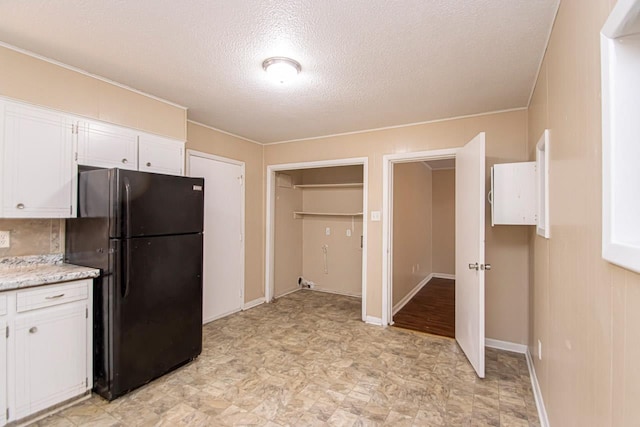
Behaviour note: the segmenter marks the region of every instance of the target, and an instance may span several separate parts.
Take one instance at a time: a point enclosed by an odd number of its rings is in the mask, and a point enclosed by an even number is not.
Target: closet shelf
[[[294,188],[362,188],[364,183],[340,183],[338,184],[302,184],[294,185]]]
[[[350,217],[363,216],[363,212],[341,213],[318,212],[293,211],[293,215],[294,219],[298,217],[305,216],[329,216]]]

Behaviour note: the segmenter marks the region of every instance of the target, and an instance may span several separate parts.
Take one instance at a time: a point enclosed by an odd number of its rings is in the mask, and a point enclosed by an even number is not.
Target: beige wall
[[[551,238],[547,240],[531,233],[530,240],[533,267],[531,332],[529,344],[551,425],[556,426],[636,426],[640,417],[640,333],[640,275],[609,264],[601,258],[601,124],[599,32],[615,2],[608,0],[581,1],[565,0],[561,4],[529,111],[529,155],[533,160],[535,144],[545,128],[550,128],[550,216]],[[542,342],[542,361],[536,356],[538,339]]]
[[[393,244],[392,305],[396,305],[412,291],[419,283],[433,272],[432,265],[432,241],[433,237],[432,228],[432,170],[422,162],[402,163],[394,165],[393,180]]]
[[[186,140],[186,110],[101,80],[0,46],[0,96],[13,99],[134,128],[161,135]],[[0,256],[17,256],[64,252],[64,232],[63,221],[25,219],[6,220],[0,219],[0,230],[10,230],[12,244],[9,249],[0,249]]]
[[[432,200],[433,212],[432,227],[433,231],[432,246],[432,269],[434,273],[455,275],[455,169],[449,169],[447,170],[434,170],[432,173]]]
[[[276,201],[275,205],[274,232],[276,237],[274,243],[274,296],[278,297],[291,291],[298,289],[297,279],[303,275],[303,253],[302,249],[303,235],[302,219],[294,218],[293,211],[302,211],[303,206],[302,199],[302,189],[294,188],[294,184],[301,183],[302,171],[291,171],[283,173],[277,173],[275,193]]]
[[[382,156],[388,154],[460,147],[480,132],[487,132],[487,183],[490,166],[497,162],[527,161],[527,112],[523,110],[514,111],[370,132],[265,146],[264,155],[265,175],[266,166],[287,163],[361,157],[368,157],[368,211],[382,210]],[[493,269],[486,277],[486,337],[524,344],[528,342],[528,229],[524,227],[491,227],[487,221],[486,234],[487,261],[493,265]],[[374,222],[367,218],[368,235],[367,240],[367,315],[380,318],[382,310],[382,222]],[[487,219],[490,219],[487,203]]]
[[[263,159],[263,150],[262,146],[218,131],[192,122],[188,122],[186,148],[244,162],[245,168],[245,302],[251,302],[264,296],[264,210],[262,205],[264,184],[262,169]]]

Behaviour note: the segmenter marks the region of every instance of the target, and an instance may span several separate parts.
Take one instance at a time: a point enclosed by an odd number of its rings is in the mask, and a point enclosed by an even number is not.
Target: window
[[[601,32],[602,100],[603,216],[602,255],[605,260],[640,273],[640,187],[640,119],[640,37],[640,0],[618,0]]]

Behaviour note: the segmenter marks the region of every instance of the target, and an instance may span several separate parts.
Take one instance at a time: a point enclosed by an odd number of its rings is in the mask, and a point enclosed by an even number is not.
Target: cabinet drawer
[[[0,316],[3,316],[7,314],[7,296],[5,295],[0,295]]]
[[[16,296],[17,308],[17,312],[22,312],[67,303],[74,301],[83,300],[88,298],[88,287],[92,280],[83,280],[61,285],[46,286],[31,290],[19,291]]]

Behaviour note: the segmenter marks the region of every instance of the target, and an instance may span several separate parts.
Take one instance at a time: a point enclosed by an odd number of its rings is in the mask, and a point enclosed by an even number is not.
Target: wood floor
[[[394,326],[449,337],[455,337],[455,281],[447,279],[433,278],[393,317]]]

